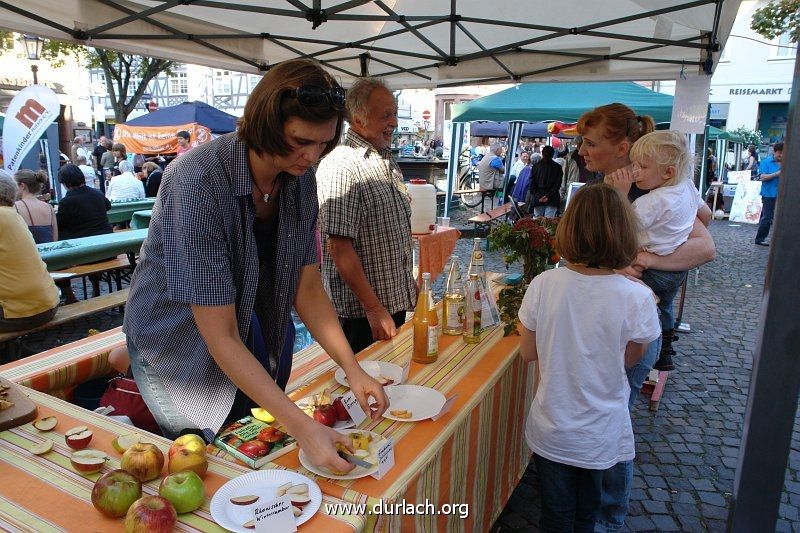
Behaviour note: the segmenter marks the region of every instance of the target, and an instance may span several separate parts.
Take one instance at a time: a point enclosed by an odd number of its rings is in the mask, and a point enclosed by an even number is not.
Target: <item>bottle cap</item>
[[[429,272],[423,272],[422,275],[422,279],[425,280],[430,280],[431,275],[430,274]]]

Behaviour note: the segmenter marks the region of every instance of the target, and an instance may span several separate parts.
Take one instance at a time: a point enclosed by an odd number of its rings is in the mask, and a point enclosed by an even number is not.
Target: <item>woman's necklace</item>
[[[264,193],[260,188],[258,184],[254,178],[252,179],[253,183],[258,191],[262,195],[263,203],[269,203],[272,198],[273,193],[277,182],[277,176],[273,181],[269,193]]]

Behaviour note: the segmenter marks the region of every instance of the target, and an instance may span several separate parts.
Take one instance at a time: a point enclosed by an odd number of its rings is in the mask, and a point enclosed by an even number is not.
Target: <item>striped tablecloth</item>
[[[414,423],[395,422],[387,419],[367,423],[362,427],[395,439],[395,467],[381,480],[366,478],[353,481],[334,481],[318,478],[300,466],[297,452],[288,453],[267,467],[292,469],[316,479],[326,497],[336,501],[367,505],[368,509],[379,503],[432,504],[435,512],[442,512],[442,504],[468,504],[468,517],[462,518],[456,514],[352,514],[340,516],[341,522],[358,531],[487,531],[497,518],[528,465],[530,454],[524,441],[525,417],[533,397],[533,366],[524,364],[518,356],[519,337],[503,337],[502,326],[486,332],[480,344],[467,345],[460,337],[442,336],[438,361],[428,365],[412,363],[408,383],[433,387],[448,397],[459,394],[451,410],[439,420]],[[109,349],[125,341],[119,328],[0,368],[0,376],[45,391],[72,385],[93,374],[104,375],[108,369],[106,354]],[[333,386],[336,393],[346,391],[333,380],[334,364],[317,344],[296,353],[288,390],[295,400]],[[410,323],[402,327],[394,339],[376,344],[359,354],[360,359],[382,360],[402,364],[411,357],[412,333]],[[75,411],[80,409],[40,394],[34,398]],[[115,425],[103,418],[103,424]]]

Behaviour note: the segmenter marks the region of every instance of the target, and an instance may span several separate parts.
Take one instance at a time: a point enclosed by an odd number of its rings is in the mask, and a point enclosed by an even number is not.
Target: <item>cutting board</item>
[[[0,411],[0,431],[15,427],[36,419],[37,407],[24,393],[22,388],[0,377],[0,389],[4,389],[5,394],[0,394],[0,398],[15,403],[12,407]]]

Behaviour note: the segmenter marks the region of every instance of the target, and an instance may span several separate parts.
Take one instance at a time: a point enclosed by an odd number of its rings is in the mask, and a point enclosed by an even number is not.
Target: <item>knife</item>
[[[374,468],[375,465],[364,460],[354,455],[342,451],[338,451],[338,455],[350,463],[368,469]]]

